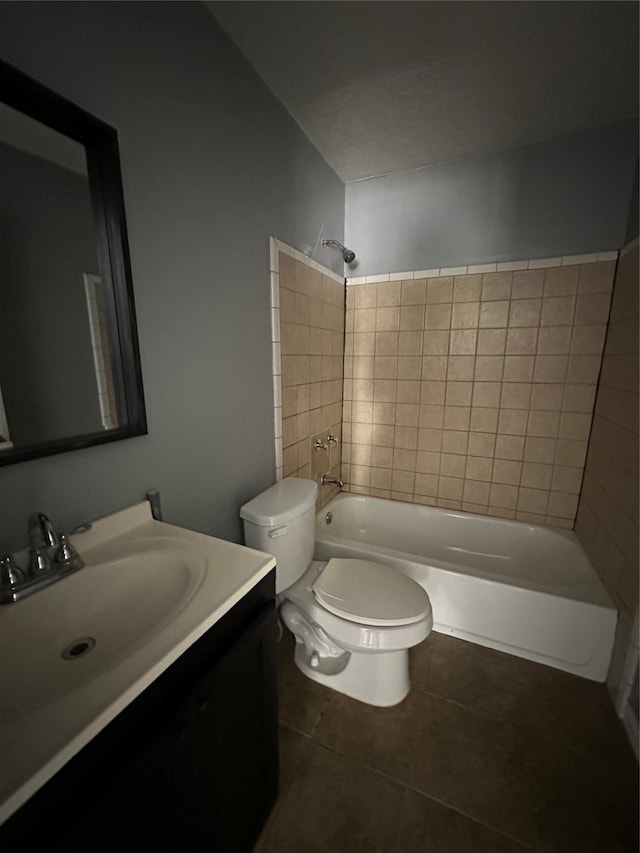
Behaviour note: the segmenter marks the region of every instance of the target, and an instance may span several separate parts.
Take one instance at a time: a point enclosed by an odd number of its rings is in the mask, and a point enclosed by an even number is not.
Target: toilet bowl
[[[244,525],[246,545],[274,555],[276,559],[276,587],[282,620],[295,636],[295,664],[309,678],[360,701],[377,706],[393,706],[403,700],[410,690],[409,649],[424,640],[431,630],[433,622],[430,601],[424,589],[409,577],[390,567],[370,561],[334,558],[326,562],[313,561],[316,485],[313,481],[287,477],[243,506],[240,512]]]

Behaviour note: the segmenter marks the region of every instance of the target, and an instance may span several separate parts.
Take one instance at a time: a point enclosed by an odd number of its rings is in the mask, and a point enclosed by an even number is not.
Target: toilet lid
[[[409,577],[390,567],[374,562],[356,559],[331,558],[313,585],[313,592],[319,603],[329,611],[352,621],[365,624],[388,626],[409,624],[421,620],[430,610],[429,598],[423,588]]]

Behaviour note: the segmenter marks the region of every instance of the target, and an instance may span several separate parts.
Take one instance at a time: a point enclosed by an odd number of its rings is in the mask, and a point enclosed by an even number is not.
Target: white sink
[[[86,566],[17,602],[0,605],[0,825],[220,619],[275,566],[274,557],[242,546],[152,519],[147,501],[94,522],[90,530],[70,537]],[[17,555],[19,565],[25,565],[25,553]]]
[[[203,581],[208,562],[202,550],[177,538],[160,536],[100,546],[84,555],[86,567],[17,603],[6,605],[0,625],[0,685],[0,719],[40,706],[83,685],[137,650],[162,630],[191,600]]]

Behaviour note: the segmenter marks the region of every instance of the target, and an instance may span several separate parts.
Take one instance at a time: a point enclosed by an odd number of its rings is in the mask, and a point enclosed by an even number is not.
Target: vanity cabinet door
[[[200,839],[194,849],[223,853],[248,853],[255,843],[277,796],[278,782],[277,703],[276,678],[276,646],[277,616],[273,608],[252,626],[215,666],[194,692],[193,698],[195,703],[194,733],[200,755],[195,766]]]
[[[170,740],[170,729],[137,752],[105,787],[100,775],[96,774],[94,792],[103,788],[84,810],[75,809],[73,799],[68,803],[66,829],[58,843],[45,848],[52,853],[111,853],[118,850],[152,850],[156,853],[170,853],[173,849],[171,837],[169,789],[167,785],[166,742]]]

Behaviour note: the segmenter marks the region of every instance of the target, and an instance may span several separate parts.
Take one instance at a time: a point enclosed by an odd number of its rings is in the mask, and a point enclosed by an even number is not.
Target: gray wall
[[[21,446],[101,430],[102,424],[84,284],[83,273],[99,273],[93,219],[87,178],[51,162],[0,143],[0,303],[2,315],[2,332],[0,336],[0,382],[13,446]]]
[[[236,51],[200,2],[105,3],[0,3],[0,56],[115,127],[118,131],[150,435],[0,469],[0,550],[13,549],[26,543],[26,516],[39,509],[64,529],[136,502],[153,486],[160,488],[166,520],[231,539],[240,539],[239,505],[274,481],[274,458],[269,301],[269,236],[274,235],[304,252],[314,245],[321,226],[341,240],[344,229],[344,186]]]
[[[411,172],[346,185],[346,242],[358,255],[358,265],[351,266],[349,275],[358,276],[387,272],[557,256],[618,249],[624,245],[638,146],[637,124],[624,122],[530,146],[478,158],[461,160]]]

